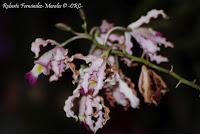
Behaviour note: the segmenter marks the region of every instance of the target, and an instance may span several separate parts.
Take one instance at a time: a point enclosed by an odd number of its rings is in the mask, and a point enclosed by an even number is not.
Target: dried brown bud
[[[160,76],[153,71],[154,70],[149,69],[144,65],[143,64],[142,69],[140,76],[138,85],[140,93],[142,94],[144,98],[144,102],[147,103],[151,104],[152,103],[156,105],[159,103],[161,97],[168,91],[167,87],[165,83]]]

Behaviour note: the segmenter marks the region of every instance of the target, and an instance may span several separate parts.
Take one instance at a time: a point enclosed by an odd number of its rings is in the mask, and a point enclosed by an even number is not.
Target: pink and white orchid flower
[[[103,58],[94,56],[92,55],[84,56],[80,54],[77,54],[73,56],[75,57],[73,58],[85,60],[87,64],[88,63],[89,63],[89,67],[88,68],[80,69],[80,78],[79,83],[84,94],[91,93],[93,94],[93,96],[97,95],[99,91],[100,90],[101,90],[104,84],[105,74],[106,65],[106,61]]]
[[[111,106],[114,106],[115,101],[116,103],[122,105],[126,110],[130,105],[133,108],[137,108],[139,104],[139,100],[136,94],[135,86],[128,78],[126,82],[125,79],[122,78],[117,70],[116,70],[114,71],[113,71],[112,75],[105,80],[105,84],[106,83],[104,87],[106,89],[106,93],[108,101],[110,102]]]
[[[139,44],[140,46],[143,50],[144,54],[148,56],[152,62],[153,61],[154,61],[158,63],[158,64],[162,62],[167,62],[168,60],[167,58],[157,54],[158,51],[160,51],[160,47],[159,46],[163,44],[166,47],[173,47],[173,45],[171,42],[165,41],[167,40],[163,37],[162,37],[160,33],[150,28],[147,28],[141,27],[141,25],[146,24],[150,22],[151,18],[156,18],[160,15],[164,18],[166,18],[167,17],[163,10],[158,10],[154,9],[150,11],[149,11],[146,16],[142,16],[140,19],[135,22],[134,22],[129,25],[128,24],[128,28],[132,30],[131,32],[125,32],[125,34],[126,42],[125,40],[126,46],[132,47],[133,45],[131,41],[131,36],[134,37]]]
[[[65,102],[64,111],[66,112],[66,116],[69,117],[75,118],[77,122],[78,120],[89,128],[89,130],[93,131],[94,133],[100,128],[102,128],[110,117],[109,116],[109,112],[110,112],[109,108],[104,105],[104,101],[102,97],[100,96],[96,96],[94,97],[90,95],[81,95],[78,89],[80,88],[78,88],[74,90],[73,95],[68,98]],[[74,103],[75,99],[79,99],[79,108],[78,113],[76,113],[71,109],[74,107]]]
[[[47,75],[50,73],[51,69],[54,73],[50,78],[49,81],[53,81],[58,80],[58,78],[62,76],[62,74],[65,70],[69,68],[69,66],[66,61],[72,62],[70,61],[73,59],[71,59],[67,56],[68,50],[61,47],[57,46],[55,47],[49,51],[40,56],[39,59],[34,62],[35,64],[33,68],[30,72],[26,73],[25,77],[26,77],[31,85],[34,85],[36,82],[39,75],[43,73],[43,74]],[[45,41],[41,39],[36,39],[35,43],[32,44],[32,48],[35,47],[35,49],[33,49],[36,55],[36,58],[40,51],[38,48],[41,46],[39,45],[45,46],[47,45],[49,41],[50,41],[52,46],[55,41],[50,40],[48,40]]]

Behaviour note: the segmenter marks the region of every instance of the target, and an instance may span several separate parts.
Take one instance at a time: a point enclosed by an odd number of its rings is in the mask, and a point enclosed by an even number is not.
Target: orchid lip
[[[79,91],[81,95],[85,95],[86,94],[83,88],[82,87]]]
[[[33,86],[37,83],[37,77],[36,77],[31,73],[33,72],[29,72],[27,73],[26,73],[24,77],[26,78],[24,79],[27,79],[30,85]]]

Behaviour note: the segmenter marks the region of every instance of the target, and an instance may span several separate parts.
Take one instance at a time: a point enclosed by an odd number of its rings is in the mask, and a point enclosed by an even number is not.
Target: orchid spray
[[[49,82],[56,81],[62,76],[62,73],[69,69],[73,72],[73,79],[72,83],[77,85],[77,87],[65,102],[64,109],[67,117],[71,117],[85,126],[91,131],[95,133],[98,129],[103,127],[110,118],[109,115],[110,110],[108,105],[107,107],[103,101],[108,101],[111,107],[117,105],[115,104],[122,105],[125,109],[132,108],[138,108],[140,101],[137,95],[137,89],[144,99],[144,102],[151,104],[158,105],[161,98],[167,91],[169,91],[166,84],[160,75],[158,75],[155,71],[163,72],[173,77],[179,81],[176,87],[180,84],[184,84],[200,91],[200,87],[193,81],[189,81],[180,76],[173,71],[173,67],[169,70],[157,65],[163,62],[168,62],[168,58],[159,54],[161,49],[161,46],[173,48],[175,46],[163,37],[160,32],[153,30],[152,28],[144,27],[141,25],[149,23],[152,18],[155,19],[159,17],[167,18],[166,14],[161,10],[153,9],[136,21],[130,24],[126,27],[117,26],[103,19],[101,26],[97,27],[93,27],[90,31],[88,31],[86,19],[84,12],[80,9],[80,15],[83,22],[82,27],[84,31],[83,33],[77,32],[70,27],[62,23],[56,24],[56,27],[67,32],[71,32],[74,36],[70,38],[61,44],[53,40],[49,39],[45,40],[41,38],[37,38],[31,45],[31,50],[35,55],[36,61],[35,59],[33,69],[25,75],[31,85],[36,84],[39,74],[50,75]],[[79,39],[86,39],[91,41],[91,48],[87,56],[80,53],[76,53],[70,56],[68,54],[68,50],[65,45]],[[131,79],[125,75],[119,65],[119,63],[123,63],[130,67],[134,67],[136,63],[140,63],[141,71],[138,82],[138,84],[134,84]],[[143,51],[142,55],[136,56],[133,51],[132,51],[135,45],[138,45]],[[47,46],[48,44],[54,47],[50,50],[41,55],[40,53],[40,49]],[[85,61],[85,65],[82,65],[78,70],[73,60],[81,60]],[[78,110],[74,110],[75,100],[79,101],[78,106]],[[136,40],[137,44],[132,42],[132,38]]]

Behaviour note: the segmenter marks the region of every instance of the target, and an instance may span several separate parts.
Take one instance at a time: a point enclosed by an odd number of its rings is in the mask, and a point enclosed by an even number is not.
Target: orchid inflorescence
[[[140,101],[137,95],[137,86],[133,83],[131,79],[126,76],[120,68],[119,63],[123,63],[130,67],[134,67],[136,63],[142,63],[141,71],[138,82],[138,87],[139,91],[144,98],[144,102],[146,103],[158,105],[161,97],[169,90],[163,80],[153,69],[166,73],[179,80],[179,84],[182,83],[199,90],[199,86],[192,82],[185,79],[173,72],[173,70],[168,70],[156,65],[164,62],[168,62],[168,58],[158,54],[161,45],[173,48],[173,44],[165,39],[161,34],[161,33],[154,30],[152,28],[142,27],[143,24],[149,23],[152,18],[157,18],[160,16],[167,18],[166,14],[161,10],[153,9],[139,19],[126,27],[117,26],[103,19],[101,26],[97,27],[93,27],[88,33],[86,18],[83,11],[80,9],[80,15],[83,21],[82,27],[85,31],[82,33],[76,32],[70,27],[62,23],[55,24],[59,29],[70,32],[76,35],[61,44],[53,40],[49,39],[45,40],[41,38],[37,38],[31,45],[31,50],[35,55],[36,60],[35,60],[33,69],[25,75],[31,85],[35,84],[40,74],[48,75],[53,72],[49,79],[50,82],[55,81],[62,77],[62,73],[69,69],[73,72],[73,84],[77,84],[77,88],[73,92],[72,96],[69,96],[65,103],[64,109],[67,117],[71,117],[80,122],[90,130],[95,133],[98,129],[103,127],[109,118],[109,108],[104,101],[104,97],[111,107],[113,107],[117,104],[122,105],[126,110],[130,107],[138,109]],[[64,48],[69,43],[78,39],[87,39],[92,42],[91,48],[88,55],[84,56],[83,54],[77,53],[70,56],[68,54],[68,49]],[[133,44],[132,38],[134,38],[143,52],[141,56],[137,57],[134,55],[133,48],[137,44]],[[45,47],[48,45],[55,47],[41,55],[40,52],[41,47]],[[86,64],[82,66],[77,70],[74,60],[83,60]],[[78,110],[74,110],[75,101],[78,101]]]

